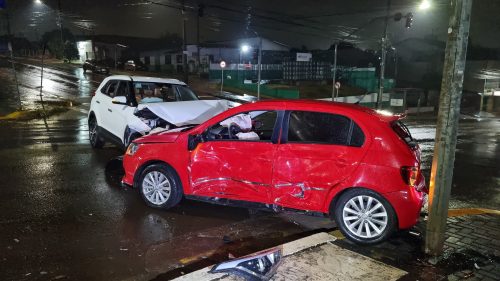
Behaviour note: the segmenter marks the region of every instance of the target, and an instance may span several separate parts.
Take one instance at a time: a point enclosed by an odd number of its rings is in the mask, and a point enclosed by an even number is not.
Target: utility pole
[[[60,31],[60,35],[62,44],[64,44],[63,35],[63,27],[61,13],[62,13],[61,6],[61,2],[62,1],[58,0],[58,18]]]
[[[187,38],[186,33],[186,24],[185,11],[185,7],[184,2],[183,2],[181,11],[183,23],[183,31],[182,29],[183,34],[182,39],[183,37],[183,63],[184,77],[184,81],[187,85],[189,83],[188,80],[188,72],[187,53],[187,46],[186,42]]]
[[[338,43],[335,43],[334,52],[334,61],[332,77],[332,102],[333,102],[336,95],[335,94],[335,90],[336,90],[335,86],[336,82],[337,61],[337,55]]]
[[[10,24],[10,19],[7,7],[5,7],[6,16],[7,22],[8,44],[8,48],[10,53],[11,65],[14,75],[16,86],[18,100],[17,101],[18,105],[18,109],[21,110],[22,108],[22,104],[21,97],[19,89],[19,85],[17,77],[17,72],[15,66],[14,58],[13,53],[13,43]]]
[[[262,37],[259,36],[259,44],[258,63],[258,76],[257,95],[257,100],[260,100],[260,93],[261,79],[262,61],[262,45],[263,47],[262,41]]]
[[[203,4],[199,4],[198,6],[197,23],[197,72],[200,73],[200,68],[201,64],[200,57],[200,17],[203,17],[204,15],[204,10],[205,6]]]
[[[472,0],[452,0],[451,4],[449,25],[440,98],[434,153],[431,171],[429,201],[429,218],[427,224],[425,252],[436,257],[442,253],[446,227],[449,199],[451,189],[457,137],[458,123],[460,111],[460,103],[461,99],[469,31],[471,12]]]
[[[384,89],[385,69],[385,65],[387,50],[387,43],[388,39],[387,34],[389,17],[390,17],[391,0],[387,0],[387,4],[385,20],[383,37],[381,43],[381,58],[380,67],[379,86],[379,90],[377,98],[376,106],[377,110],[382,108],[382,100]]]

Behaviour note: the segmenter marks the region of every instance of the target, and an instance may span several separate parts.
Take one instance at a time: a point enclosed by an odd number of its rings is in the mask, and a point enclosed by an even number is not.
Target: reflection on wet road
[[[57,100],[66,99],[75,100],[84,103],[90,101],[92,94],[105,76],[98,74],[88,73],[84,74],[82,69],[63,64],[58,68],[53,66],[44,68],[43,81],[41,79],[41,68],[38,62],[34,64],[22,63],[16,63],[17,75],[23,108],[35,108],[35,101],[40,100],[40,86],[43,82],[42,96],[44,100]],[[4,58],[0,58],[0,80],[9,83],[0,83],[0,115],[4,115],[11,112],[16,109],[17,101],[16,90],[13,73],[9,63]]]
[[[197,238],[204,232],[215,228],[220,235],[210,239],[222,241],[223,236],[237,229],[233,224],[243,222],[250,218],[247,210],[192,202],[183,202],[179,207],[167,212],[146,207],[136,190],[120,187],[114,176],[106,175],[106,165],[122,152],[110,146],[100,150],[92,150],[87,142],[85,119],[77,120],[53,120],[48,122],[48,128],[41,122],[4,123],[0,125],[0,166],[1,174],[0,205],[2,209],[0,216],[0,268],[0,280],[21,280],[26,273],[36,277],[46,271],[50,279],[62,274],[73,280],[118,280],[147,272],[145,260],[150,248],[156,244],[174,240],[175,246],[197,251],[196,244],[203,244],[204,238]],[[253,223],[254,234],[274,232],[287,233],[299,233],[300,228],[279,218],[268,217],[266,222]],[[177,252],[176,256],[169,256],[176,262],[185,255],[196,254],[188,251]],[[107,173],[114,171],[111,163]],[[148,261],[154,265],[160,261]]]
[[[456,155],[451,196],[450,208],[480,207],[485,208],[498,209],[500,205],[500,118],[477,119],[467,118],[460,120],[458,136]],[[415,139],[417,139],[422,150],[422,168],[427,180],[430,178],[430,172],[433,153],[434,153],[435,121],[413,121],[408,123],[410,131]]]
[[[111,146],[98,150],[91,149],[87,138],[88,130],[85,113],[78,112],[76,117],[51,117],[46,123],[41,120],[24,122],[0,122],[0,195],[0,280],[46,280],[55,279],[88,280],[121,280],[127,278],[146,280],[161,272],[168,271],[197,259],[205,260],[209,264],[227,258],[228,253],[237,254],[242,247],[255,251],[285,241],[316,227],[313,222],[319,218],[296,216],[295,220],[300,226],[290,222],[284,217],[265,213],[255,217],[243,209],[185,201],[169,212],[146,207],[136,190],[119,186],[119,162],[113,161],[122,152]],[[452,193],[452,207],[477,206],[496,209],[500,204],[500,119],[461,120]],[[46,99],[71,98],[88,103],[93,92],[104,75],[82,74],[81,69],[51,69],[46,70],[43,93]],[[423,151],[423,168],[428,179],[433,150],[435,129],[434,121],[409,121],[409,126],[415,138],[419,140]],[[38,96],[40,78],[37,66],[19,65],[23,99],[26,105],[33,105]],[[0,114],[4,114],[16,106],[9,68],[0,67],[0,93]],[[316,225],[326,228],[332,228],[323,220]]]

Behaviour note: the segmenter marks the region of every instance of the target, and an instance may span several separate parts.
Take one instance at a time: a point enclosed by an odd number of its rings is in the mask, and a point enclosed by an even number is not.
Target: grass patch
[[[20,110],[11,113],[5,116],[0,116],[0,120],[15,120],[24,121],[45,118],[59,114],[67,112],[69,109],[71,107],[80,105],[81,103],[71,100],[52,100],[48,101],[44,101],[43,106],[45,107],[45,111],[41,108],[34,109]],[[41,105],[41,101],[35,101],[35,104]]]
[[[43,101],[44,106],[64,107],[70,107],[77,106],[81,105],[81,103],[73,100],[49,100],[47,101]],[[41,101],[38,100],[34,102],[37,104],[41,104]]]
[[[70,109],[66,107],[48,107],[44,112],[42,109],[24,110],[16,111],[0,118],[0,120],[10,120],[25,121],[37,119],[41,119],[45,117],[48,117],[66,112]]]

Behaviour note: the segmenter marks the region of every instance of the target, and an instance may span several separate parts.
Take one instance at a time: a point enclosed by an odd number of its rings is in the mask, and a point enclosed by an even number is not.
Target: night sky
[[[289,45],[293,47],[326,48],[336,39],[340,39],[361,26],[367,26],[349,38],[360,46],[366,48],[377,48],[383,29],[383,19],[373,19],[385,15],[387,0],[289,0],[285,1],[255,0],[191,0],[185,2],[187,22],[187,43],[196,43],[196,18],[198,4],[202,3],[206,6],[204,15],[200,20],[200,33],[201,41],[229,40],[254,35],[254,31],[263,36]],[[153,2],[166,5],[148,4],[149,1],[135,0],[122,1],[114,0],[61,0],[64,27],[70,28],[75,34],[110,34],[147,37],[158,37],[167,32],[181,33],[182,25],[180,8],[181,0],[157,0]],[[391,20],[389,24],[389,36],[393,43],[414,37],[431,37],[445,41],[450,1],[442,0],[430,0],[433,4],[431,10],[421,11],[417,8],[420,0],[393,0],[391,14],[398,12],[414,14],[413,27],[407,30],[404,26],[404,19],[399,22]],[[57,28],[57,0],[45,0],[39,3],[33,0],[8,0],[9,10],[13,33],[25,36],[33,40],[40,37],[44,32]],[[473,4],[473,9],[470,36],[474,44],[500,49],[500,0],[476,0]]]

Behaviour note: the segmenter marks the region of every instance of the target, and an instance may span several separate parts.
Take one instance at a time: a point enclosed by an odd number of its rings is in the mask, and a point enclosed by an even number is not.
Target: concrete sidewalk
[[[474,212],[472,208],[464,212],[452,210],[451,215],[447,220],[447,229],[444,253],[438,260],[431,260],[423,252],[425,233],[425,221],[421,221],[415,228],[409,231],[399,233],[387,242],[370,247],[361,247],[343,239],[336,240],[335,244],[345,248],[367,256],[384,263],[399,268],[409,273],[400,280],[482,280],[487,281],[500,280],[500,215],[481,212]]]
[[[374,246],[366,247],[357,245],[343,238],[339,231],[315,234],[283,245],[285,257],[276,274],[271,280],[430,280],[482,280],[487,281],[500,280],[500,215],[487,213],[482,209],[467,209],[465,210],[451,210],[448,224],[444,254],[436,261],[431,262],[428,256],[423,253],[423,242],[426,221],[422,220],[413,230],[398,233],[388,241]],[[243,280],[233,276],[208,274],[211,266],[180,277],[175,280]]]
[[[333,244],[336,238],[325,232],[316,234],[282,245],[282,259],[276,273],[271,280],[360,280],[368,281],[371,280],[397,280],[407,273],[396,268],[382,263],[370,258],[342,248]],[[223,273],[219,273],[215,274],[209,273],[211,266],[174,279],[180,281],[197,280],[201,281],[210,280],[244,280],[243,278]]]

